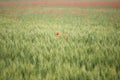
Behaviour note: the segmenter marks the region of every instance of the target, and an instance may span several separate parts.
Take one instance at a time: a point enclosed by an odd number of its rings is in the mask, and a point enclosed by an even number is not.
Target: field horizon
[[[116,2],[112,1],[114,2],[99,1],[100,2],[92,1],[94,2],[90,1],[81,1],[83,2],[77,1],[68,1],[70,2],[64,1],[53,1],[55,2],[49,1],[5,1],[7,2],[3,1],[4,2],[0,1],[0,5],[18,5],[22,4],[31,5],[37,5],[35,4],[40,5],[47,5],[60,6],[116,6],[114,7],[119,6],[120,6],[120,1]]]

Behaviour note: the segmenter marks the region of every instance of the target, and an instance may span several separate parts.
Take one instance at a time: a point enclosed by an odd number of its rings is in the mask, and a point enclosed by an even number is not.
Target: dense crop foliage
[[[19,8],[7,9],[9,8],[4,9],[0,9],[0,80],[119,80],[120,78],[120,10],[111,8],[107,9],[94,9],[70,8],[61,8],[45,7],[43,8],[33,8],[23,9]]]

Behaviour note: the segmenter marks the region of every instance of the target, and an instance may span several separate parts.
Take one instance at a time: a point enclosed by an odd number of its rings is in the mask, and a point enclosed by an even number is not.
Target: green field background
[[[0,9],[0,80],[119,80],[120,78],[120,9],[116,8],[103,8],[97,9],[73,7],[60,7],[54,8],[56,7],[38,7],[34,8],[10,8]],[[60,33],[60,35],[56,35],[56,31]],[[66,36],[66,38],[63,37],[64,33]]]

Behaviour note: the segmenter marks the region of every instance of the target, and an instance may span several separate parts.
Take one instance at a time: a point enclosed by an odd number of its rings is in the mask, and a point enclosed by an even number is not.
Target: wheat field
[[[40,7],[20,8],[10,8],[0,9],[0,80],[119,80],[120,78],[120,9],[116,8],[91,8],[69,7]]]

